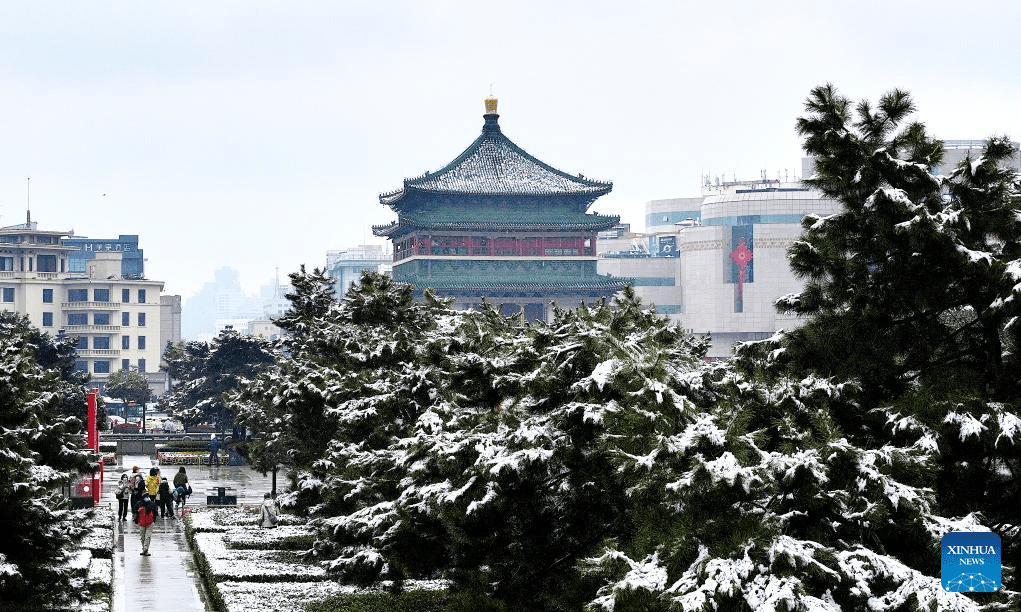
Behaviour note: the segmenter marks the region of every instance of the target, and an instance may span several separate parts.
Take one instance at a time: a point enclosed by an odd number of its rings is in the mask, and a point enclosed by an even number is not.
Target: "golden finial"
[[[498,99],[491,94],[485,100],[485,104],[486,114],[497,114],[497,109]]]

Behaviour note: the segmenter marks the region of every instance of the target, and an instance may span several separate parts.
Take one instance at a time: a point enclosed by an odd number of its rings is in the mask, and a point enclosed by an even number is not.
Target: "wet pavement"
[[[184,533],[184,526],[179,516],[156,519],[148,557],[142,556],[139,529],[130,519],[116,522],[114,530],[115,543],[113,559],[113,599],[112,612],[135,612],[139,610],[172,610],[176,612],[200,612],[212,609],[206,605],[199,578]],[[214,487],[230,487],[225,493],[237,496],[238,505],[258,506],[271,488],[271,476],[264,477],[246,466],[212,466],[193,465],[185,467],[193,491],[185,511],[201,511],[206,508],[206,495],[215,495]],[[129,455],[121,458],[120,465],[105,470],[101,502],[110,504],[116,513],[115,488],[121,473],[128,472],[136,465],[147,475],[150,467],[160,467],[162,475],[171,481],[180,468],[175,465],[157,466],[150,457]],[[278,488],[282,484],[278,475]]]

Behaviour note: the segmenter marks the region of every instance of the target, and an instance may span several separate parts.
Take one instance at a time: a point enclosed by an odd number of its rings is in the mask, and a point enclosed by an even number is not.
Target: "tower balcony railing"
[[[118,332],[121,330],[121,326],[117,325],[68,325],[63,328],[69,334],[79,333],[100,332]]]
[[[77,352],[80,357],[118,357],[121,352],[119,349],[79,349]]]
[[[66,310],[94,310],[115,311],[119,311],[121,306],[121,302],[97,302],[82,301],[78,302],[62,302],[61,307]]]

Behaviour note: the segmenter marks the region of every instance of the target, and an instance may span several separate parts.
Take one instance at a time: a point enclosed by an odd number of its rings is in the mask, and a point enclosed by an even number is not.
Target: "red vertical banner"
[[[98,389],[89,390],[88,397],[88,416],[87,443],[88,447],[98,453],[99,449],[97,414],[97,399]]]
[[[97,401],[98,389],[93,389],[89,391],[87,398],[88,416],[87,444],[89,448],[100,454],[100,450],[97,411]],[[100,455],[98,472],[93,472],[92,479],[92,495],[94,504],[98,504],[100,499],[100,493],[102,485],[104,472],[104,461]]]

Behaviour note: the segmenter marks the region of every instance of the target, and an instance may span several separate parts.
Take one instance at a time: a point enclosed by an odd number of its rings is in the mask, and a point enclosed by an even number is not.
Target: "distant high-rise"
[[[372,228],[375,235],[389,238],[393,245],[393,278],[415,285],[417,294],[430,287],[440,295],[454,298],[456,307],[467,308],[478,305],[485,296],[508,314],[523,310],[528,320],[547,319],[550,301],[569,308],[609,297],[627,285],[624,281],[596,273],[596,233],[616,226],[620,217],[586,213],[593,201],[612,190],[612,183],[566,174],[528,154],[505,136],[499,127],[496,98],[487,98],[482,133],[461,155],[439,170],[405,181],[400,189],[380,196],[380,202],[397,212],[397,222]]]

